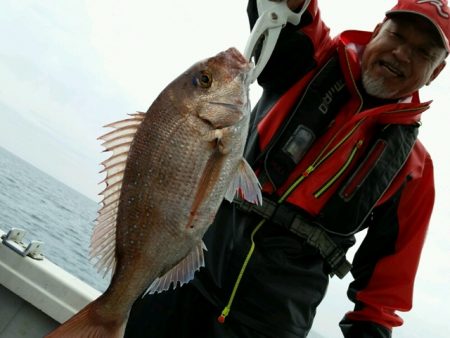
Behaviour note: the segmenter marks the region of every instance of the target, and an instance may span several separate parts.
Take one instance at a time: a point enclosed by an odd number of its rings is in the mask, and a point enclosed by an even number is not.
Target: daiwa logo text
[[[327,92],[322,99],[322,103],[319,105],[319,109],[324,115],[328,113],[330,103],[333,101],[333,98],[336,93],[340,91],[344,88],[345,84],[344,80],[338,80]]]

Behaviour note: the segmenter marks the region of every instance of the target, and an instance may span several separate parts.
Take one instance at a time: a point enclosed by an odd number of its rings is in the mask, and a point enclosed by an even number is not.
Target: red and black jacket
[[[366,32],[348,31],[331,40],[327,26],[322,22],[316,1],[312,0],[298,27],[288,25],[283,29],[271,59],[258,80],[263,89],[263,95],[254,110],[245,156],[262,180],[265,195],[275,199],[289,191],[286,203],[299,210],[327,232],[344,250],[353,244],[353,234],[367,228],[367,233],[354,258],[352,271],[353,279],[347,294],[355,304],[354,310],[347,313],[340,325],[346,338],[390,337],[392,328],[403,324],[396,312],[411,310],[414,280],[434,201],[433,168],[429,154],[416,138],[422,112],[429,108],[429,102],[421,103],[417,93],[400,101],[383,101],[368,97],[360,88],[360,54],[372,35]],[[254,216],[244,215],[225,205],[220,209],[215,223],[204,238],[209,250],[206,257],[207,272],[202,272],[194,283],[209,298],[220,306],[226,301],[251,241],[257,244],[239,290],[230,316],[273,337],[303,337],[312,324],[316,308],[325,293],[327,280],[325,264],[300,240],[266,226],[255,235],[249,226],[258,223]],[[305,131],[309,144],[300,157],[290,156],[289,146],[295,137]],[[256,1],[249,1],[248,12],[251,25],[257,20]]]

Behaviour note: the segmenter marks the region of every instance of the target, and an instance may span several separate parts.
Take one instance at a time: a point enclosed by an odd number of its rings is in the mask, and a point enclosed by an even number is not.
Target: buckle
[[[347,260],[345,254],[339,247],[335,247],[333,251],[328,256],[324,257],[327,263],[329,264],[332,271],[332,275],[334,274],[339,278],[341,279],[345,277],[350,271],[352,267],[352,264],[348,261]]]
[[[247,213],[255,213],[267,220],[271,218],[274,214],[277,208],[277,203],[265,197],[263,197],[262,205],[258,205],[251,203],[239,198],[234,198],[233,203],[235,203],[238,209]]]
[[[352,265],[349,261],[348,262],[344,256],[339,264],[338,262],[337,266],[333,267],[332,268],[332,273],[330,274],[331,276],[336,275],[339,279],[343,279],[351,270],[353,266]]]
[[[233,203],[237,206],[239,210],[249,213],[252,211],[254,204],[248,202],[244,200],[237,197],[236,196],[233,200]]]
[[[308,244],[316,248],[330,267],[332,271],[330,274],[331,276],[336,275],[341,279],[350,271],[352,267],[351,263],[346,260],[345,252],[330,238],[326,232],[317,225],[312,225],[297,215],[291,224],[289,230],[301,237],[305,239]]]

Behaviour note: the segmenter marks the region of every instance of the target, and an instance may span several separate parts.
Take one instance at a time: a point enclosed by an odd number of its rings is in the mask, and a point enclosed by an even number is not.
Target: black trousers
[[[138,299],[132,308],[126,332],[126,338],[152,337],[157,338],[301,338],[306,337],[312,325],[317,306],[324,297],[328,283],[328,271],[325,263],[318,250],[306,244],[305,241],[281,227],[269,223],[262,226],[254,236],[255,247],[240,284],[229,315],[224,324],[218,323],[217,318],[229,300],[244,261],[252,244],[251,235],[260,220],[257,216],[237,212],[228,202],[221,207],[215,221],[203,238],[208,249],[205,253],[205,267],[197,271],[193,281],[176,289]]]
[[[125,334],[125,338],[226,338],[269,338],[269,336],[264,335],[228,317],[223,325],[216,321],[222,310],[216,307],[203,297],[190,283],[179,288],[158,294],[150,295],[138,299],[135,303],[131,311]]]

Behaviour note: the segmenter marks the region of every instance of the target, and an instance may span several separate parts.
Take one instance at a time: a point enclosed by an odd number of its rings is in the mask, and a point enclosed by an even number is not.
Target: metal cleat
[[[43,250],[43,242],[33,240],[27,245],[24,244],[23,240],[25,236],[26,232],[25,230],[16,228],[12,228],[6,235],[2,236],[2,243],[23,257],[28,256],[34,259],[39,260],[44,259]]]

